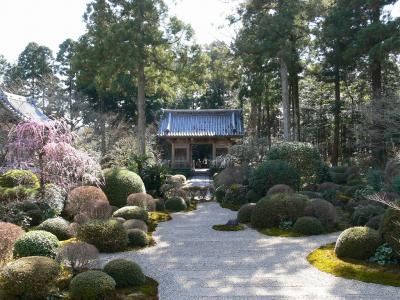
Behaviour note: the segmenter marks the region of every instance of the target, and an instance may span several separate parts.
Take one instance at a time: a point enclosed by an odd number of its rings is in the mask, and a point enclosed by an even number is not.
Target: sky
[[[59,45],[67,38],[76,39],[85,32],[85,25],[82,18],[87,4],[91,0],[0,0],[0,51],[10,62],[15,62],[22,51],[29,42],[34,41],[42,45],[48,46],[56,54]],[[226,19],[235,9],[240,0],[167,0],[170,5],[170,14],[175,15],[187,23],[191,24],[195,31],[197,43],[207,44],[217,39],[229,42],[233,37],[235,33],[234,29],[229,27]],[[392,11],[392,15],[400,17],[400,0],[398,0]]]

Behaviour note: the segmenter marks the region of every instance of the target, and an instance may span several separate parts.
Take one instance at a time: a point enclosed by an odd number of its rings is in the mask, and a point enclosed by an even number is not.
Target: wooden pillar
[[[216,145],[214,141],[212,144],[212,160],[215,160],[216,156]]]

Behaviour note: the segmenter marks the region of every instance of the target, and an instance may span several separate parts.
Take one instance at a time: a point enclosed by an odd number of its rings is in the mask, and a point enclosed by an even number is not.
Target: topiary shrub
[[[312,199],[307,205],[304,210],[305,217],[306,216],[308,216],[317,218],[323,225],[326,229],[331,229],[334,227],[336,220],[336,208],[329,202],[323,199]]]
[[[74,277],[71,282],[69,288],[71,300],[94,300],[103,299],[101,300],[115,299],[115,291],[116,283],[114,279],[110,276],[104,272],[100,271],[88,271],[81,273]]]
[[[163,199],[155,199],[156,211],[164,211],[165,209],[165,203]]]
[[[396,253],[400,256],[400,226],[398,223],[400,219],[400,211],[389,208],[386,211],[383,216],[383,219],[379,229],[380,234],[381,234],[384,241],[391,246]]]
[[[177,187],[184,185],[186,182],[186,177],[184,175],[180,174],[175,174],[177,175],[172,175],[167,177],[166,182],[168,184],[174,185],[175,186],[179,186]]]
[[[214,194],[215,198],[217,202],[222,203],[223,200],[225,196],[226,192],[226,187],[222,185],[218,187],[217,187]]]
[[[223,203],[227,203],[237,205],[241,205],[247,203],[246,196],[247,190],[245,186],[238,184],[234,184],[227,188],[226,190],[225,197],[224,195]]]
[[[139,286],[145,284],[146,278],[141,269],[139,265],[134,262],[128,260],[122,259],[117,259],[109,262],[105,265],[103,269],[105,273],[106,273],[114,279],[118,288],[121,288],[133,286]]]
[[[336,184],[332,182],[325,182],[318,185],[317,190],[318,192],[322,193],[328,190],[337,190],[341,187]]]
[[[2,187],[9,188],[13,188],[19,186],[23,186],[27,188],[32,188],[36,189],[39,188],[40,184],[38,177],[31,171],[27,170],[9,170],[1,175],[0,178],[0,186]]]
[[[59,241],[55,235],[49,232],[41,230],[34,230],[24,234],[19,238],[15,241],[13,252],[13,256],[17,258],[21,257],[32,256],[45,256],[53,258],[56,256],[56,251],[59,245]]]
[[[73,234],[70,228],[70,223],[66,220],[60,217],[58,217],[54,218],[48,219],[41,223],[37,228],[39,230],[43,230],[49,232],[53,234],[60,240],[66,240],[72,237],[74,235]]]
[[[251,203],[255,203],[259,201],[263,196],[258,193],[257,192],[253,190],[249,190],[246,194],[245,198],[246,200],[246,202]]]
[[[296,232],[305,235],[316,235],[321,234],[324,232],[324,228],[321,222],[321,221],[314,217],[305,216],[307,217],[302,217],[298,218],[294,224],[293,229]]]
[[[128,230],[129,229],[139,229],[146,233],[148,232],[148,227],[146,223],[144,221],[136,219],[130,219],[132,220],[128,220],[123,223],[124,228]]]
[[[99,251],[104,252],[115,252],[123,250],[126,246],[128,241],[127,234],[126,230],[121,223],[115,220],[91,220],[80,226],[77,231],[77,238],[82,241],[86,242],[93,245],[97,247]]]
[[[157,210],[156,209],[156,203],[154,199],[151,195],[144,193],[133,193],[135,194],[130,194],[127,199],[127,205],[132,206],[138,206],[143,208],[148,212]]]
[[[384,218],[384,214],[380,214],[380,215],[375,216],[369,219],[367,223],[364,225],[372,229],[379,230],[383,219]]]
[[[60,265],[55,261],[47,257],[37,256],[32,256],[28,257],[24,257],[11,262],[5,266],[0,275],[0,288],[5,294],[6,298],[1,299],[26,299],[39,300],[46,299],[47,294],[54,285],[57,278],[61,270]]]
[[[147,211],[141,207],[135,206],[126,206],[119,209],[113,213],[113,217],[119,217],[123,218],[127,220],[132,219],[136,219],[144,221],[148,221],[149,215]]]
[[[177,211],[182,211],[187,209],[187,206],[185,200],[181,197],[174,197],[169,199],[165,202],[165,206],[167,210],[174,211],[179,212]]]
[[[293,191],[293,190],[290,186],[283,184],[278,184],[273,186],[267,191],[267,195],[270,195],[278,193],[292,193]]]
[[[103,171],[105,181],[105,185],[103,189],[108,198],[110,204],[120,207],[125,205],[128,196],[133,193],[144,193],[146,192],[144,184],[141,178],[136,173],[123,169],[107,169]]]
[[[90,244],[83,242],[73,242],[65,245],[61,247],[57,253],[57,261],[61,262],[68,266],[72,269],[74,274],[75,274],[84,269],[89,267],[92,262],[99,257],[99,253],[98,249],[94,246]]]
[[[371,229],[367,227],[353,227],[347,229],[341,233],[336,242],[335,249],[335,254],[340,258],[366,259],[372,256],[375,252],[382,242],[378,231]]]
[[[243,223],[248,223],[251,221],[251,217],[254,207],[255,209],[256,204],[254,203],[250,203],[243,205],[239,210],[237,216],[237,218],[238,222]]]
[[[247,168],[239,166],[231,166],[233,167],[228,167],[220,172],[219,174],[215,176],[214,183],[216,187],[225,186],[230,186],[234,184],[244,184],[247,180],[247,176],[248,172]]]
[[[352,215],[352,224],[356,226],[363,226],[367,224],[367,223],[372,217],[383,214],[386,210],[382,206],[370,204],[366,204],[368,205],[359,205],[354,208],[354,211]]]
[[[106,195],[100,188],[92,186],[81,186],[76,188],[75,188],[68,193],[68,198],[66,206],[66,211],[69,215],[74,216],[79,213],[83,213],[85,214],[89,213],[92,207],[98,202],[102,202],[109,203]]]
[[[304,210],[309,200],[306,196],[299,194],[294,193],[290,194],[284,193],[286,194],[275,194],[262,198],[256,205],[253,210],[251,218],[251,225],[256,228],[266,228],[277,227],[284,221],[294,221],[298,218],[304,215]]]
[[[11,223],[3,222],[0,221],[0,267],[1,269],[1,265],[11,259],[13,246],[16,240],[26,232],[20,227]]]
[[[138,247],[144,247],[148,245],[149,244],[149,240],[146,233],[143,231],[139,229],[129,229],[127,230],[128,238],[128,244],[129,246]]]
[[[263,163],[251,172],[249,176],[249,187],[255,191],[260,194],[265,195],[268,189],[277,184],[285,184],[297,189],[300,183],[300,177],[298,171],[287,163],[283,161],[279,160],[271,160]]]

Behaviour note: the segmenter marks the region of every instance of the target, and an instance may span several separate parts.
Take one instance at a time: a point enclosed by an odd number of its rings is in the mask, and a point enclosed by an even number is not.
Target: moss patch
[[[158,300],[158,282],[153,279],[149,277],[146,277],[146,281],[145,284],[137,287],[133,287],[121,289],[117,289],[117,299],[126,300]]]
[[[219,205],[223,208],[228,209],[234,211],[239,211],[239,210],[241,207],[241,205],[237,205],[229,203],[222,203]]]
[[[315,250],[307,256],[307,260],[315,267],[320,270],[338,277],[357,280],[370,283],[375,283],[385,285],[400,286],[400,266],[381,266],[377,264],[370,263],[363,261],[351,259],[341,259],[337,258],[334,252],[334,248],[335,244],[332,243],[321,247]]]
[[[292,230],[283,230],[279,228],[265,228],[260,230],[259,231],[259,232],[265,235],[271,236],[286,237],[299,237],[303,236],[303,235],[299,233]]]
[[[212,228],[217,231],[240,231],[245,229],[245,226],[243,225],[238,224],[240,225],[231,226],[223,224],[219,225],[213,225]]]

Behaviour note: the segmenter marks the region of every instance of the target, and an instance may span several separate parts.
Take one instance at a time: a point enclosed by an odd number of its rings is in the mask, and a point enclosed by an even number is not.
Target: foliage
[[[293,230],[304,235],[316,235],[320,234],[324,232],[324,228],[322,224],[317,218],[313,217],[301,217],[296,220],[296,221],[293,226]]]
[[[259,230],[259,232],[265,235],[270,236],[289,237],[299,237],[303,235],[291,229],[290,230],[288,229],[285,230],[277,227],[273,227],[271,228],[266,228]]]
[[[15,297],[19,299],[39,299],[37,300],[45,299],[51,288],[54,287],[56,280],[61,270],[60,265],[52,259],[47,257],[35,256],[28,257],[23,257],[11,262],[5,266],[0,275],[0,287],[12,300]]]
[[[248,172],[247,168],[243,167],[236,166],[232,166],[225,169],[215,176],[214,181],[214,183],[217,188],[221,186],[225,186],[228,187],[234,184],[243,184],[246,182],[247,178],[247,172]]]
[[[73,189],[68,193],[68,198],[66,208],[65,208],[69,215],[74,216],[80,213],[86,214],[90,213],[91,208],[95,206],[97,202],[104,202],[108,203],[107,197],[103,191],[100,188],[92,186],[81,186]]]
[[[166,182],[168,184],[175,185],[173,186],[179,187],[185,184],[187,179],[186,178],[184,175],[180,174],[176,174],[167,177]]]
[[[92,300],[103,299],[105,300],[110,299],[114,299],[115,293],[116,282],[112,277],[105,273],[100,271],[86,271],[75,276],[72,280],[69,288],[71,300]]]
[[[137,286],[141,285],[145,283],[146,279],[139,265],[132,261],[121,259],[117,259],[109,262],[103,268],[104,272],[111,276],[115,281],[118,288],[133,286]]]
[[[369,205],[360,205],[356,206],[352,215],[352,221],[353,225],[358,226],[362,226],[366,225],[369,220],[373,217],[377,216],[384,213],[385,211],[386,210],[382,207],[377,205],[367,204]]]
[[[382,266],[387,265],[394,264],[398,264],[398,260],[393,258],[394,256],[394,252],[392,248],[387,244],[386,243],[381,245],[376,249],[376,250],[373,256],[369,258],[370,263],[371,262],[376,263]]]
[[[148,221],[149,216],[148,212],[143,208],[138,206],[126,206],[117,210],[113,213],[113,217],[121,217],[127,220],[132,219],[136,219],[144,221]]]
[[[28,232],[24,234],[15,241],[13,252],[13,256],[17,258],[21,257],[32,256],[46,256],[52,258],[56,257],[56,252],[59,245],[59,241],[55,235],[49,232],[41,230],[34,230]]]
[[[174,198],[170,198],[165,202],[165,206],[167,210],[176,211],[176,212],[188,209],[185,201],[182,197],[172,197]]]
[[[160,196],[160,195],[159,191],[161,186],[165,183],[167,176],[169,172],[169,168],[166,166],[158,164],[153,164],[155,165],[149,165],[145,167],[144,168],[140,174],[145,186],[148,191],[152,191],[156,194],[153,196]]]
[[[105,181],[105,185],[103,189],[108,198],[110,204],[120,207],[126,205],[126,200],[129,195],[133,193],[142,193],[146,192],[144,184],[141,178],[135,173],[127,170],[121,169],[107,169],[103,171],[104,173]]]
[[[165,204],[163,199],[155,199],[156,211],[164,211],[165,209]]]
[[[39,225],[38,225],[37,229],[49,232],[53,234],[60,240],[66,240],[72,237],[72,232],[70,228],[70,223],[66,220],[60,217],[56,217],[56,218],[47,219]]]
[[[336,220],[336,208],[329,202],[325,200],[321,199],[314,199],[309,202],[305,208],[304,213],[307,216],[309,216],[317,218],[322,224],[325,228],[329,230],[333,228]]]
[[[267,153],[269,148],[267,139],[264,137],[259,137],[249,136],[251,137],[246,137],[241,141],[237,144],[229,148],[229,153],[239,165],[248,165],[254,163],[259,163],[263,161]]]
[[[115,220],[91,220],[80,226],[77,231],[77,238],[82,241],[86,242],[95,246],[101,252],[115,252],[123,250],[126,247],[128,240],[126,231],[122,224]]]
[[[377,215],[369,219],[367,223],[364,225],[372,229],[379,230],[384,216],[384,214],[380,214],[382,215]]]
[[[37,197],[39,202],[47,204],[54,213],[55,216],[57,216],[63,211],[66,200],[66,193],[64,189],[53,184],[46,184],[42,189],[42,190],[38,197]]]
[[[238,224],[240,225],[233,225],[220,224],[216,225],[213,225],[212,228],[217,231],[240,231],[245,229],[245,226]]]
[[[214,195],[216,199],[217,202],[222,202],[225,196],[226,192],[226,187],[224,186],[220,186],[216,188]]]
[[[293,190],[290,186],[283,184],[278,184],[273,186],[269,189],[268,190],[266,196],[267,194],[267,196],[278,193],[292,193],[293,191]]]
[[[12,188],[19,186],[23,186],[27,188],[31,188],[35,189],[39,188],[40,185],[38,177],[31,171],[27,170],[20,170],[16,169],[18,170],[9,170],[6,172],[0,175],[0,185],[1,187]]]
[[[240,184],[233,184],[227,188],[225,192],[225,197],[224,195],[223,203],[226,203],[236,205],[242,205],[246,203],[247,201],[246,197],[247,189],[246,187]]]
[[[377,192],[381,191],[383,184],[383,175],[382,171],[373,169],[369,169],[366,175],[367,182],[368,186],[372,187],[375,192]]]
[[[239,210],[237,216],[237,220],[241,223],[249,223],[251,220],[251,216],[254,209],[256,205],[255,203],[250,203],[243,205]]]
[[[57,252],[56,260],[66,265],[72,269],[75,274],[84,269],[89,267],[91,263],[99,257],[99,253],[96,247],[90,244],[83,242],[73,242],[62,246]]]
[[[270,160],[264,162],[250,173],[249,178],[249,187],[255,191],[260,194],[265,195],[268,189],[277,184],[285,184],[295,189],[299,187],[300,182],[300,178],[298,173],[295,168],[291,166],[287,163],[283,161],[279,160]]]
[[[10,260],[12,256],[12,252],[15,241],[22,235],[26,232],[20,227],[11,223],[1,222],[0,223],[0,269],[3,264]]]
[[[353,227],[347,229],[340,234],[336,242],[335,247],[335,254],[340,258],[367,259],[373,255],[382,242],[378,231],[371,229],[367,227]]]
[[[400,219],[400,211],[390,208],[385,211],[385,213],[379,230],[385,242],[392,247],[397,254],[400,254],[400,227],[398,223]]]
[[[155,211],[156,209],[156,204],[154,199],[151,195],[144,193],[133,193],[135,194],[130,194],[127,199],[127,205],[132,206],[137,206],[141,207],[147,211],[149,212],[151,211]]]
[[[131,229],[139,229],[146,233],[147,233],[148,229],[148,227],[146,223],[144,221],[136,219],[132,219],[124,222],[123,225],[126,230]]]
[[[139,229],[129,229],[127,230],[128,238],[128,244],[129,246],[138,247],[144,247],[148,245],[149,245],[149,240],[146,233],[143,230]]]

